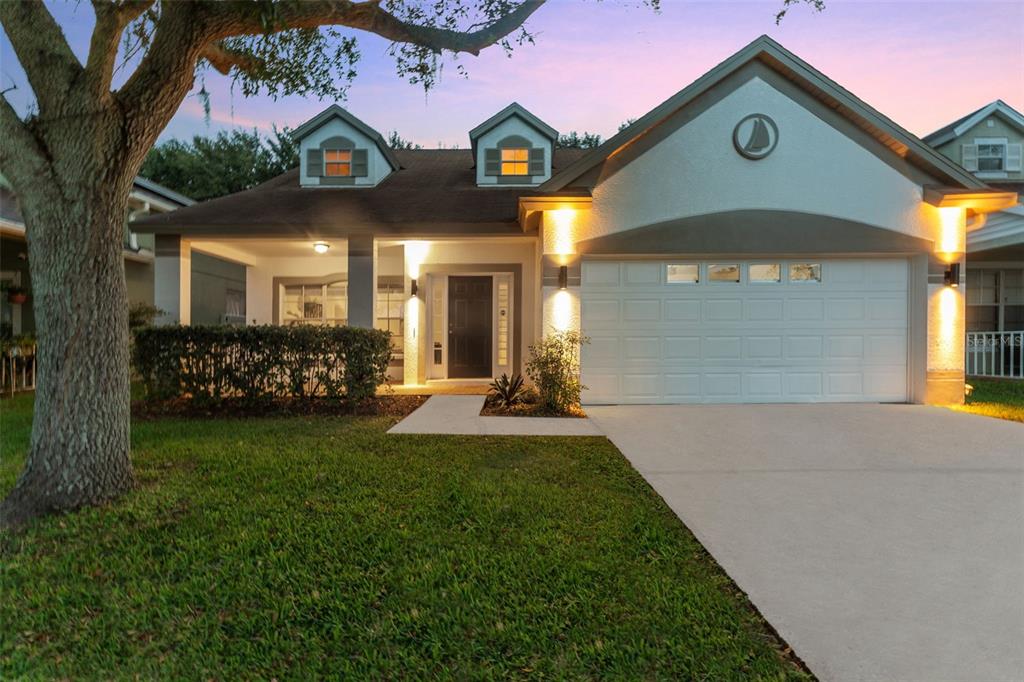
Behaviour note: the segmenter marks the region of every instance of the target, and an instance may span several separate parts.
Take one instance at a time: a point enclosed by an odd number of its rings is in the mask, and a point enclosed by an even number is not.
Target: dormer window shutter
[[[351,174],[355,177],[364,177],[368,176],[368,150],[364,149],[354,149],[352,153],[352,161]]]
[[[531,148],[529,151],[529,174],[532,176],[542,176],[545,172],[545,148]]]
[[[501,169],[501,153],[499,149],[493,148],[484,149],[484,176],[496,176],[500,175]]]
[[[1005,169],[1008,171],[1022,171],[1022,153],[1024,153],[1024,143],[1007,144],[1006,161]]]
[[[978,146],[975,144],[962,144],[962,157],[961,164],[967,171],[978,171]]]
[[[319,149],[307,149],[307,156],[306,173],[307,177],[321,177],[323,174],[323,152]]]

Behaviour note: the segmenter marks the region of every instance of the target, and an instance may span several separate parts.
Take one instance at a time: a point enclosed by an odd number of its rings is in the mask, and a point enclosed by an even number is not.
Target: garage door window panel
[[[740,283],[740,264],[708,264],[708,281],[712,283]]]
[[[755,263],[749,265],[748,276],[748,281],[752,284],[776,284],[781,283],[781,275],[782,269],[780,263]]]
[[[699,264],[693,263],[680,263],[676,264],[668,264],[666,267],[666,281],[671,284],[698,284],[700,281],[700,268]]]
[[[791,263],[789,266],[789,281],[795,283],[820,283],[822,280],[822,269],[820,263]]]

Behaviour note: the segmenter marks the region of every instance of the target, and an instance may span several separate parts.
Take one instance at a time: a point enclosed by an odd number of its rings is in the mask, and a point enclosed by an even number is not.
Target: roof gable
[[[478,139],[504,121],[514,116],[519,118],[538,131],[541,135],[550,140],[553,146],[557,141],[558,132],[550,126],[515,101],[500,111],[472,129],[469,133],[472,149],[475,156]]]
[[[934,147],[941,146],[961,136],[990,116],[997,115],[1024,133],[1024,115],[1017,111],[1001,100],[996,100],[976,110],[924,137],[923,141]]]
[[[910,133],[862,101],[766,35],[762,35],[655,108],[593,150],[578,161],[555,175],[540,187],[546,191],[559,191],[571,186],[583,176],[622,149],[660,125],[664,121],[749,63],[758,61],[793,83],[870,135],[896,155],[930,175],[953,185],[971,188],[985,187],[983,183]]]
[[[292,137],[299,142],[333,119],[339,119],[357,130],[372,140],[379,149],[393,170],[399,170],[401,165],[393,150],[389,147],[381,134],[361,120],[337,104],[332,104],[326,109],[309,120],[297,127],[292,133]]]

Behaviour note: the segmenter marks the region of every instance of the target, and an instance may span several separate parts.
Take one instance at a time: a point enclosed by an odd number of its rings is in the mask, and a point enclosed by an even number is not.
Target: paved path
[[[936,408],[904,405],[779,405],[775,406],[616,406],[587,408],[588,414],[654,487],[807,664],[823,680],[1024,680],[1024,425]]]
[[[479,416],[485,397],[481,395],[433,395],[420,407],[392,428],[388,433],[403,434],[446,434],[491,435],[554,436],[598,436],[603,435],[589,419],[567,418],[508,417]]]

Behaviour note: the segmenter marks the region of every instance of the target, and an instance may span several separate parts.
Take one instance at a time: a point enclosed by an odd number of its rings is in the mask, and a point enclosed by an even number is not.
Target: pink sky
[[[477,58],[462,57],[470,78],[461,78],[449,67],[437,89],[427,94],[395,77],[385,40],[360,35],[362,59],[347,102],[340,103],[382,133],[393,130],[425,146],[468,144],[468,130],[515,99],[560,131],[587,130],[610,136],[624,119],[642,115],[762,33],[768,34],[856,95],[914,133],[925,134],[998,97],[1024,111],[1024,0],[985,2],[866,2],[827,0],[827,9],[819,14],[804,6],[793,7],[779,28],[773,17],[782,0],[699,2],[664,0],[659,14],[633,1],[552,0],[530,20],[537,44],[518,48],[511,59],[495,48]],[[232,125],[268,129],[272,123],[294,127],[317,113],[329,103],[294,96],[277,101],[232,95],[226,78],[207,76],[213,109],[209,124],[197,99],[187,98],[163,137],[207,134]],[[83,13],[91,21],[86,2],[74,6],[75,25],[65,29],[80,55],[87,46],[87,32],[81,28]],[[5,83],[20,77],[5,36],[0,50]]]

